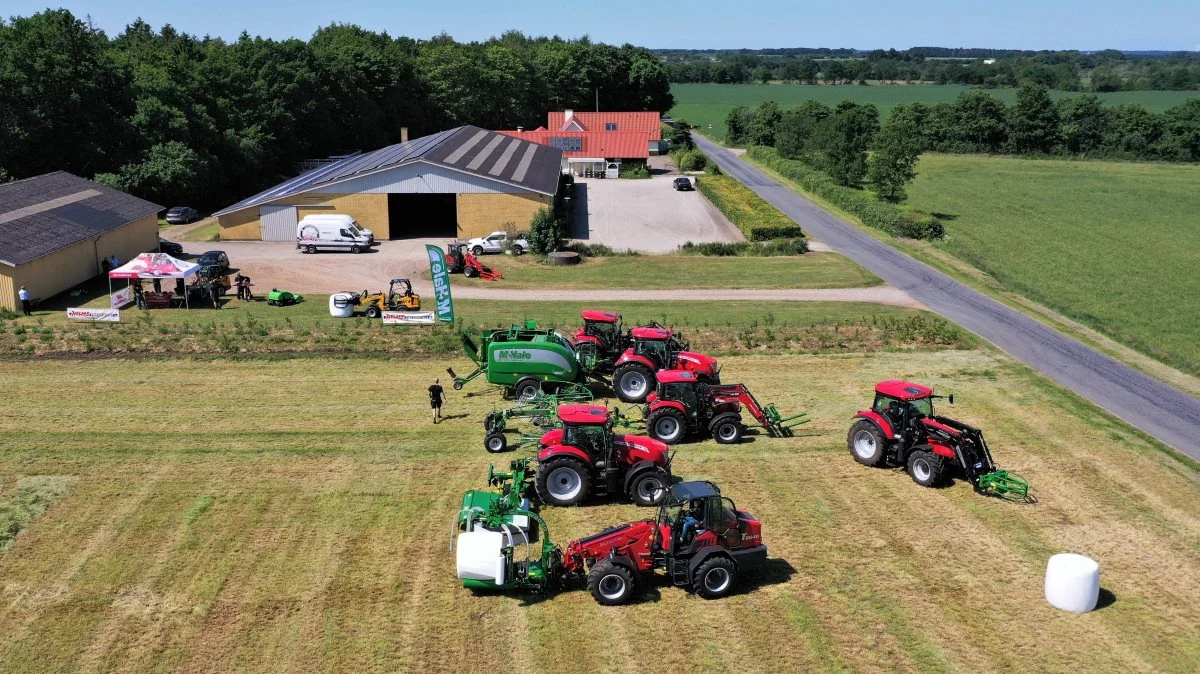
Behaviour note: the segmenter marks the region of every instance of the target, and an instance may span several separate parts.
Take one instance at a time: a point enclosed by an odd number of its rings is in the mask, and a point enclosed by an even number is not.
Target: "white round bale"
[[[352,302],[354,296],[350,293],[337,293],[329,297],[329,309],[331,317],[348,318],[353,316],[354,308]]]
[[[1098,602],[1100,585],[1099,563],[1088,557],[1070,552],[1052,555],[1047,565],[1045,581],[1045,597],[1050,604],[1062,610],[1075,613],[1084,613],[1094,610]]]

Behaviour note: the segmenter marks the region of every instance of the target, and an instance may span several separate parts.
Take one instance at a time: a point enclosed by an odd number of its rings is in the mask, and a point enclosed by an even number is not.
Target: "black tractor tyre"
[[[540,464],[536,472],[535,487],[537,495],[546,504],[562,507],[569,507],[580,503],[585,500],[590,490],[590,473],[586,466],[577,458],[560,456],[548,460]],[[572,489],[572,480],[578,485],[578,489]],[[573,477],[569,477],[571,473],[575,473]]]
[[[630,484],[629,496],[636,505],[644,507],[653,507],[659,505],[664,498],[671,481],[670,475],[659,467],[644,472],[636,476]]]
[[[709,431],[715,441],[720,444],[737,444],[741,440],[743,432],[743,427],[740,416],[735,413],[726,413],[717,416],[709,423]]]
[[[652,438],[670,445],[680,443],[687,436],[687,421],[683,413],[671,406],[654,411],[647,419],[646,424],[648,435]]]
[[[540,381],[532,377],[526,377],[519,380],[514,386],[514,396],[518,402],[530,402],[542,392],[542,385]]]
[[[616,368],[613,374],[612,386],[618,398],[622,401],[628,403],[642,403],[648,395],[655,387],[655,375],[649,368],[639,363],[628,363]],[[637,381],[639,376],[644,385],[639,393],[632,388]],[[627,386],[630,390],[626,390]]]
[[[623,604],[629,601],[635,593],[635,581],[634,574],[626,567],[605,559],[594,564],[588,576],[587,586],[589,591],[597,602],[603,605],[612,606]]]
[[[310,254],[316,254],[317,252],[317,247],[314,245],[308,245],[305,249],[305,253]]]
[[[375,319],[380,317],[381,313],[377,306],[374,305],[367,308],[365,314],[368,318]]]
[[[353,254],[358,254],[362,252],[362,251],[361,247],[356,244],[355,244],[351,246],[350,251]]]
[[[465,277],[470,278],[475,278],[479,276],[479,270],[472,266],[468,266],[463,269],[463,273]]]
[[[484,448],[490,453],[500,453],[507,450],[507,438],[503,433],[497,432],[491,432],[484,438]]]
[[[880,429],[874,422],[866,419],[860,419],[850,427],[847,437],[847,445],[850,452],[857,462],[864,465],[874,467],[884,462],[886,442]]]
[[[909,456],[907,463],[907,471],[914,482],[925,487],[936,487],[941,481],[945,472],[945,462],[944,457],[925,450],[914,450]]]
[[[693,592],[704,599],[716,599],[729,595],[735,584],[737,573],[736,565],[728,558],[723,556],[716,556],[707,560],[698,567],[692,579]]]

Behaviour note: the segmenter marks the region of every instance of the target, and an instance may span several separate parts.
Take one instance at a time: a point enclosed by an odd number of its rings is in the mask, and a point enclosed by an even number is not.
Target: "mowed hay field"
[[[833,106],[844,100],[875,104],[879,109],[881,117],[886,119],[894,105],[918,102],[932,104],[954,101],[959,94],[973,88],[959,85],[867,85],[723,84],[672,84],[671,92],[675,98],[675,105],[670,112],[674,118],[687,120],[707,135],[722,141],[725,137],[724,121],[730,109],[740,105],[754,107],[764,101],[774,100],[784,109],[792,108],[806,100],[814,100]],[[1134,91],[1096,94],[1106,106],[1137,102],[1152,112],[1161,112],[1198,95],[1196,91]],[[991,95],[1009,105],[1014,104],[1016,89],[985,89]],[[1079,95],[1079,93],[1054,91],[1050,94],[1055,99]]]
[[[1200,166],[1134,163],[1019,159],[998,157],[926,154],[921,159],[907,201],[915,208],[940,215],[948,235],[940,246],[990,274],[1006,286],[1191,374],[1200,373],[1200,276],[1194,272],[1200,256],[1200,233],[1197,229],[1200,200]]]
[[[670,586],[653,587],[636,605],[604,609],[580,588],[547,598],[470,594],[455,581],[450,526],[463,490],[483,487],[488,463],[520,455],[489,456],[480,448],[482,414],[501,400],[478,383],[449,397],[446,424],[431,426],[423,387],[446,366],[443,360],[321,359],[4,362],[0,368],[12,406],[0,419],[0,500],[9,499],[19,477],[59,476],[67,491],[0,554],[0,671],[645,671],[647,667],[677,671],[1192,671],[1200,657],[1200,483],[1196,468],[1031,375],[1003,356],[982,349],[931,353],[729,357],[722,372],[786,411],[808,410],[814,420],[794,439],[766,439],[727,448],[708,442],[681,446],[674,462],[676,475],[718,481],[727,496],[762,519],[772,562],[725,601],[706,602]],[[920,489],[903,472],[865,468],[852,461],[843,441],[851,413],[869,402],[874,381],[895,376],[917,379],[961,396],[952,414],[986,429],[1000,464],[1028,475],[1040,502],[1024,506],[981,497],[961,482],[945,489]],[[1069,550],[1089,554],[1101,562],[1106,606],[1090,615],[1069,615],[1050,608],[1042,598],[1042,576],[1048,555]],[[651,511],[612,503],[543,511],[555,540],[561,543]]]

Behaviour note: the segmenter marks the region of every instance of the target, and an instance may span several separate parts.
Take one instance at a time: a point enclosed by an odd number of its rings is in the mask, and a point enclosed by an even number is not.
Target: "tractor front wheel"
[[[876,424],[866,419],[861,419],[852,425],[847,436],[848,447],[857,462],[867,466],[877,466],[883,461],[885,452],[885,440],[882,433]]]
[[[667,487],[670,483],[670,475],[661,469],[657,468],[646,471],[634,478],[630,486],[630,497],[636,505],[646,507],[657,506],[665,496]]]
[[[606,559],[594,564],[588,578],[588,590],[599,604],[612,606],[626,603],[632,596],[634,592],[634,575],[629,569]]]
[[[485,437],[484,444],[485,449],[490,453],[499,453],[504,452],[507,448],[507,438],[503,433],[497,432],[492,432]]]
[[[686,433],[686,419],[683,413],[674,408],[668,407],[653,412],[647,420],[647,427],[650,437],[668,444],[675,444],[682,441]]]
[[[735,565],[725,556],[709,558],[697,569],[692,582],[694,593],[706,599],[715,599],[723,597],[730,593],[735,583],[737,572]]]
[[[933,487],[940,483],[945,471],[945,463],[944,458],[930,451],[916,450],[910,454],[907,464],[907,471],[915,483],[927,487]]]
[[[654,373],[644,365],[636,363],[629,363],[619,367],[614,371],[612,383],[617,396],[622,401],[628,403],[642,403],[653,388]]]
[[[728,413],[717,416],[710,422],[709,429],[712,436],[718,444],[735,444],[739,442],[742,436],[743,428],[741,421],[740,416],[734,413]]]
[[[524,403],[532,402],[542,391],[542,386],[540,381],[532,377],[527,377],[518,381],[514,387],[514,394],[517,401]]]
[[[381,313],[377,306],[371,306],[366,310],[365,314],[368,318],[375,319],[380,317]]]
[[[479,276],[479,270],[471,266],[466,266],[463,271],[464,276],[468,278],[474,278]]]
[[[547,504],[563,507],[576,505],[585,499],[589,491],[590,474],[583,462],[571,457],[557,457],[546,461],[539,466],[536,475],[535,486],[538,496]]]

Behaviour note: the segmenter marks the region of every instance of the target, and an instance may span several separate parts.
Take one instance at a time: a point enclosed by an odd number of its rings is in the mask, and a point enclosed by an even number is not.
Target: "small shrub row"
[[[628,179],[647,179],[651,177],[649,170],[644,163],[637,162],[633,163],[622,163],[619,169],[618,174],[619,178]]]
[[[721,175],[709,175],[695,180],[696,189],[703,194],[751,241],[761,241],[776,238],[794,238],[803,236],[802,230],[788,217],[740,182],[730,177]]]
[[[563,248],[563,250],[575,252],[585,257],[639,256],[640,254],[637,250],[627,249],[623,251],[618,251],[604,244],[595,244],[576,241],[570,243]]]
[[[688,150],[675,154],[673,158],[680,171],[687,172],[704,171],[710,163],[706,155],[698,150]]]
[[[776,226],[756,227],[752,228],[750,234],[751,241],[767,241],[775,239],[788,238],[803,237],[803,232],[799,226],[793,225]]]
[[[944,236],[944,229],[941,222],[931,215],[902,208],[876,200],[868,193],[839,185],[827,174],[797,160],[782,159],[774,148],[753,145],[746,154],[753,160],[770,168],[810,192],[859,218],[863,223],[896,236],[920,239],[936,239]]]
[[[786,238],[762,242],[746,242],[724,243],[717,242],[701,243],[687,242],[678,249],[681,254],[708,256],[791,256],[800,255],[808,251],[807,241],[802,238]]]

